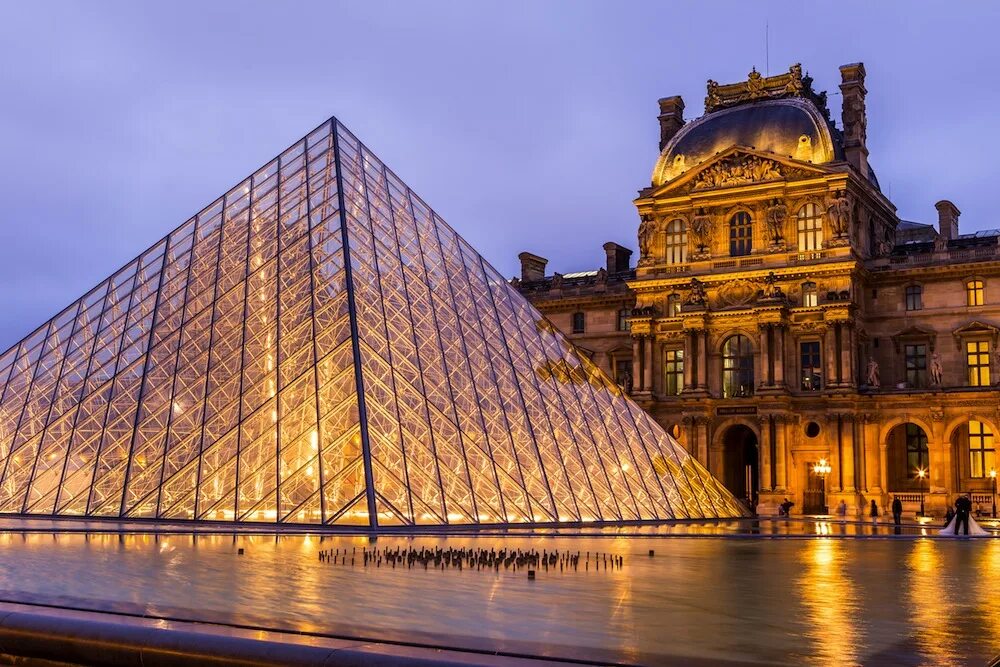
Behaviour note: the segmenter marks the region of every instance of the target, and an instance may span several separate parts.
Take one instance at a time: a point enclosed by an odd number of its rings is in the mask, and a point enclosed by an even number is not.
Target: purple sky
[[[514,276],[518,252],[526,249],[550,258],[549,269],[564,272],[597,267],[603,260],[602,242],[613,240],[634,248],[638,219],[630,200],[648,181],[657,153],[657,98],[682,93],[691,119],[700,114],[705,80],[742,81],[751,67],[765,68],[764,25],[769,22],[771,74],[799,60],[831,98],[831,108],[840,122],[839,65],[860,60],[867,66],[870,160],[903,218],[934,222],[933,202],[948,197],[962,209],[962,231],[1000,226],[995,209],[1000,91],[995,33],[1000,5],[976,4],[977,14],[942,3],[904,2],[773,3],[407,2],[241,2],[6,2],[0,15],[0,140],[3,202],[0,225],[0,349],[6,348],[326,118],[335,114],[499,269]]]

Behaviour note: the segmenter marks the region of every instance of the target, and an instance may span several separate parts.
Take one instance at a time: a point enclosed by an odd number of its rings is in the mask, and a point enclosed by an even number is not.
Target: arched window
[[[926,433],[917,424],[907,423],[905,429],[907,460],[907,466],[909,477],[916,477],[919,470],[927,471],[929,467],[929,456]]]
[[[818,305],[818,297],[817,286],[815,282],[809,281],[802,284],[802,306],[809,307],[814,307]]]
[[[679,219],[675,219],[668,224],[666,230],[666,240],[665,244],[666,250],[666,261],[670,264],[678,264],[686,262],[687,248],[687,238],[686,221]]]
[[[722,351],[723,363],[723,397],[726,398],[752,396],[754,385],[753,351],[749,338],[740,334],[729,337],[724,343]]]
[[[907,311],[922,310],[922,287],[919,285],[910,285],[905,288],[905,306]]]
[[[732,216],[729,223],[730,253],[731,256],[742,256],[751,254],[752,250],[752,220],[749,213],[741,211]]]
[[[967,302],[967,306],[980,306],[985,304],[985,288],[984,281],[978,279],[974,279],[966,282]]]
[[[681,302],[681,298],[679,294],[674,293],[667,296],[667,317],[675,317],[680,315]]]
[[[572,316],[572,333],[577,334],[581,334],[585,332],[585,316],[583,312],[575,312]]]
[[[818,206],[814,203],[808,203],[801,207],[798,212],[797,228],[798,248],[799,252],[820,250],[822,246],[823,239],[822,216]]]

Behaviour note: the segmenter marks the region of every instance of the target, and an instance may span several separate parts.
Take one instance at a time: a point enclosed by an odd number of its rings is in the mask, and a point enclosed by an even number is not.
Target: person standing
[[[838,505],[836,510],[841,522],[845,522],[847,513],[847,506],[846,502],[842,499]]]
[[[879,514],[879,510],[875,500],[871,500],[869,514],[872,520],[873,525],[877,525],[878,521]]]
[[[971,500],[965,495],[958,497],[955,504],[956,516],[954,528],[954,534],[958,535],[960,526],[964,527],[963,534],[969,536],[969,518],[972,508]]]
[[[901,518],[903,509],[901,501],[899,497],[895,496],[892,503],[892,511],[894,523],[897,526],[901,524]]]

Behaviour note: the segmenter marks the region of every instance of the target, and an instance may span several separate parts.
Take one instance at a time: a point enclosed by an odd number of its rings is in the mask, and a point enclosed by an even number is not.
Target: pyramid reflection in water
[[[730,494],[599,370],[580,354],[480,256],[334,119],[311,133],[0,357],[0,513],[380,526],[429,524],[585,522],[735,516],[741,512]]]

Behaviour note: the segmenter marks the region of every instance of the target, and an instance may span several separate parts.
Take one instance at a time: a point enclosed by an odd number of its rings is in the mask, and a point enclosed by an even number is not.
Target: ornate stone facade
[[[631,269],[620,245],[609,244],[606,274],[566,274],[558,281],[537,272],[520,281],[523,293],[737,494],[753,497],[766,512],[788,497],[798,512],[821,512],[843,501],[857,514],[873,499],[885,508],[898,493],[908,511],[918,510],[921,494],[928,512],[941,514],[959,493],[971,493],[978,508],[991,512],[995,435],[1000,423],[1000,230],[958,234],[958,209],[948,201],[938,202],[938,227],[900,220],[868,163],[863,64],[842,66],[842,127],[830,122],[824,95],[815,92],[797,64],[787,74],[766,78],[753,71],[746,83],[725,85],[709,82],[705,116],[685,123],[679,96],[660,100],[661,150],[651,184],[635,201],[640,219],[638,268]],[[813,472],[821,459],[833,468],[826,477]],[[611,245],[626,262],[613,264]]]

